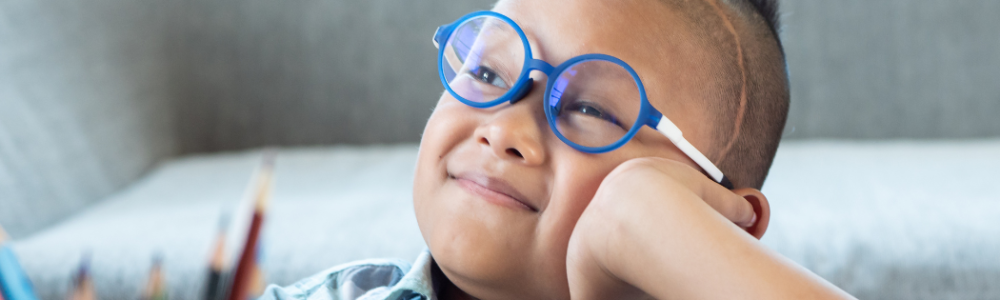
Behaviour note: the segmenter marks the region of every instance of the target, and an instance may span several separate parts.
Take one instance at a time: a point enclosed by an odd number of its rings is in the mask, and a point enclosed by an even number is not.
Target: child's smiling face
[[[629,142],[617,150],[601,154],[589,154],[578,151],[565,144],[550,131],[543,109],[544,76],[536,72],[532,74],[537,84],[527,97],[513,105],[503,104],[487,109],[472,108],[444,92],[428,122],[422,138],[414,185],[414,203],[421,232],[441,269],[456,286],[473,295],[490,295],[502,298],[568,298],[566,267],[566,248],[576,222],[606,175],[621,163],[636,157],[661,157],[683,162],[694,168],[699,168],[665,137],[650,128],[644,128]],[[622,59],[636,70],[644,84],[650,103],[677,125],[692,144],[710,158],[715,158],[715,120],[705,100],[716,96],[712,69],[714,52],[706,49],[671,8],[656,1],[511,1],[499,2],[494,10],[512,18],[524,31],[530,41],[534,57],[556,65],[572,57],[589,53],[602,53]]]

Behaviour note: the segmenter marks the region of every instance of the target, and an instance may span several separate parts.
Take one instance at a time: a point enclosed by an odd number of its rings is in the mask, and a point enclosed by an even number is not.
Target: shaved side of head
[[[704,66],[713,72],[712,81],[705,84],[713,90],[706,104],[709,110],[716,112],[711,123],[714,127],[713,146],[705,152],[730,179],[736,187],[750,187],[760,189],[771,165],[780,140],[787,116],[789,104],[788,79],[783,51],[778,34],[777,0],[659,0],[681,13],[685,17],[690,30],[700,37],[703,48],[719,59]]]

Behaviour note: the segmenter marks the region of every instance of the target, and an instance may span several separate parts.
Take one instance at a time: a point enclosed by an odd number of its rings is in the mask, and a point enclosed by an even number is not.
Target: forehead
[[[564,44],[550,52],[573,51],[581,52],[595,49],[608,51],[623,50],[631,45],[670,42],[659,38],[662,34],[675,35],[682,34],[684,30],[679,30],[678,26],[682,24],[674,12],[657,0],[556,0],[542,1],[520,0],[500,0],[494,10],[511,17],[527,32],[544,41],[577,41],[576,43]]]
[[[524,30],[531,43],[535,58],[545,60],[554,66],[575,56],[590,53],[600,53],[617,57],[630,65],[639,75],[646,89],[649,101],[672,120],[688,134],[710,134],[704,121],[709,120],[704,103],[716,93],[713,89],[712,62],[714,57],[687,20],[684,12],[677,11],[674,6],[666,5],[660,0],[551,0],[543,1],[521,0],[500,0],[494,10],[510,17]]]

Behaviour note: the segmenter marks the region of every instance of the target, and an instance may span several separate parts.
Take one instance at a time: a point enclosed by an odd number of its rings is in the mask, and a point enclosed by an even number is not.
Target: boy
[[[783,54],[774,29],[775,4],[771,1],[727,0],[567,0],[553,1],[501,0],[491,12],[475,13],[439,29],[434,38],[439,50],[439,69],[445,90],[425,128],[420,147],[414,186],[414,202],[418,223],[429,248],[411,267],[396,261],[370,260],[339,266],[285,288],[269,287],[262,299],[621,299],[636,298],[679,299],[768,299],[851,298],[845,293],[758,243],[766,228],[770,213],[765,196],[758,191],[774,156],[787,113],[788,95]]]

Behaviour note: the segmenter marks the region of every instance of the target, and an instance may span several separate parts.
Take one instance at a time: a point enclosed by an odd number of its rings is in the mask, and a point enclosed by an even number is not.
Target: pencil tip
[[[274,168],[277,152],[274,148],[264,148],[262,156],[262,160],[258,175],[261,176],[257,179],[258,181],[257,193],[255,196],[255,211],[265,211],[270,193],[272,181],[272,177],[274,173]]]
[[[223,231],[220,231],[220,234],[217,236],[214,247],[211,254],[209,263],[210,269],[220,271],[224,268],[225,260],[225,243],[226,237]]]
[[[153,265],[157,266],[162,265],[164,255],[163,254],[161,251],[158,251],[153,254],[152,261]]]
[[[265,148],[262,152],[262,159],[261,164],[263,168],[269,170],[273,169],[276,160],[277,152],[275,148]]]
[[[7,241],[8,237],[7,233],[5,231],[2,226],[1,224],[0,227],[0,244],[2,244]]]
[[[228,212],[223,212],[220,216],[219,218],[218,227],[219,232],[222,233],[226,231],[229,225],[230,221],[230,216]]]
[[[89,276],[90,271],[91,257],[91,253],[88,251],[86,251],[82,254],[80,263],[77,272],[76,277],[76,281],[79,282],[83,280]]]
[[[81,256],[81,260],[80,264],[81,268],[87,268],[88,270],[92,259],[92,255],[90,251],[88,250],[89,251],[84,251],[82,255]]]

